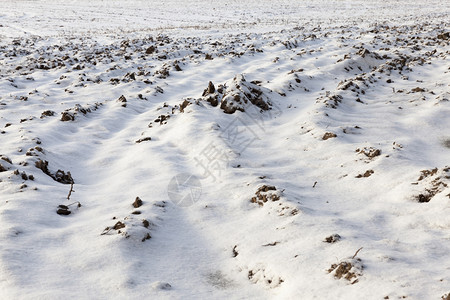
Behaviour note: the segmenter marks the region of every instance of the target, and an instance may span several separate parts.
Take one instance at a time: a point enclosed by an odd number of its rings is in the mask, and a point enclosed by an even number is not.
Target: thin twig
[[[359,251],[363,249],[363,247],[359,248],[353,256],[352,259],[354,259],[357,255],[359,252]]]
[[[105,235],[110,232],[113,228],[110,228],[109,227],[105,228],[105,229],[101,234],[101,235]]]
[[[78,207],[81,207],[81,203],[78,201],[76,201],[72,203],[67,205],[68,206],[75,205],[73,204],[78,204]]]
[[[71,184],[71,187],[67,197],[67,200],[70,201],[70,198],[73,191],[74,193],[73,188],[73,181]]]

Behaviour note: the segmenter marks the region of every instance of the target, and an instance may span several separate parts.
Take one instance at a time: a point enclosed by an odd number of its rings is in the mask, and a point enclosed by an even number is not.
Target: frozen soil
[[[1,1],[0,7],[0,295],[2,299],[128,299],[133,298],[172,299],[208,298],[219,299],[447,299],[450,292],[450,38],[449,5],[442,2],[402,2],[385,4],[368,1],[328,1],[292,3],[283,0],[221,4],[193,0],[185,8],[174,1],[110,1],[54,2],[53,1]],[[191,182],[193,174],[195,189],[174,193],[173,184]]]

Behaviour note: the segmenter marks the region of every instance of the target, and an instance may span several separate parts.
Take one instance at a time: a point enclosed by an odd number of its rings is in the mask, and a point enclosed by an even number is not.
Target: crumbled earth
[[[400,1],[395,2],[335,1],[189,1],[182,5],[175,1],[43,1],[0,1],[0,250],[0,288],[3,299],[34,298],[140,298],[221,298],[292,299],[300,295],[306,299],[401,299],[448,299],[450,255],[449,230],[450,81],[449,4],[444,1]],[[356,257],[340,259],[363,245],[367,249]]]

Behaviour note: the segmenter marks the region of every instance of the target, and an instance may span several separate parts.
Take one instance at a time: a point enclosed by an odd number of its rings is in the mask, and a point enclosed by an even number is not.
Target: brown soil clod
[[[359,174],[355,177],[358,178],[366,178],[371,176],[374,172],[373,170],[368,170],[363,174]]]
[[[355,253],[352,257],[344,260],[336,264],[332,264],[330,268],[328,269],[328,273],[332,273],[337,280],[343,278],[347,280],[352,284],[358,283],[358,277],[362,275],[363,265],[361,259],[356,257],[363,248],[361,246]]]
[[[247,81],[242,74],[239,74],[230,82],[225,86],[221,86],[216,90],[222,97],[220,103],[220,108],[227,114],[232,114],[238,111],[245,112],[247,106],[251,104],[264,111],[271,109],[271,104],[266,94],[271,91],[258,86]]]
[[[35,162],[35,166],[39,169],[41,169],[46,175],[51,176],[51,174],[49,170],[48,169],[48,161],[44,161],[39,159],[39,160]]]
[[[423,179],[428,177],[431,176],[435,175],[438,171],[438,168],[433,168],[435,169],[427,170],[423,170],[421,171],[421,175],[418,180],[419,181],[423,180]]]
[[[425,92],[425,89],[418,87],[414,88],[411,90],[411,92],[416,93],[421,92]]]
[[[73,113],[67,112],[62,112],[61,121],[65,122],[68,121],[74,121],[75,119],[75,117]]]
[[[178,63],[174,63],[174,67],[177,72],[183,71],[182,70]]]
[[[122,103],[122,107],[126,107],[127,100],[124,95],[121,95],[117,100],[117,102]]]
[[[340,279],[343,278],[347,280],[352,284],[357,283],[358,279],[357,279],[359,274],[354,262],[350,261],[344,261],[337,264],[332,264],[330,268],[328,270],[329,273],[333,273],[333,274],[336,279]],[[360,262],[361,260],[360,259],[356,259],[356,261]]]
[[[280,200],[280,194],[277,190],[275,186],[266,185],[262,185],[262,186],[258,188],[255,194],[257,196],[253,197],[252,196],[251,202],[253,203],[257,203],[258,205],[262,206],[269,200],[273,202]]]
[[[142,223],[145,228],[149,228],[150,224],[151,223],[147,220],[145,218],[142,222]]]
[[[41,117],[40,117],[41,119],[46,117],[49,116],[54,116],[56,113],[55,112],[50,110],[47,110],[41,113]]]
[[[13,164],[11,159],[10,159],[7,157],[2,155],[1,157],[0,155],[0,159],[1,159],[9,163],[9,164]]]
[[[53,177],[55,181],[65,184],[73,184],[74,182],[73,178],[72,177],[70,172],[65,173],[64,171],[60,170],[59,170],[51,177]]]
[[[70,173],[70,172],[65,173],[64,171],[60,170],[59,170],[54,174],[51,173],[48,168],[48,161],[44,161],[40,159],[39,160],[35,162],[35,166],[39,169],[45,174],[49,176],[56,181],[65,184],[72,184],[75,182],[74,181]]]
[[[202,95],[204,97],[208,95],[213,94],[216,90],[214,85],[210,80],[208,86],[206,89],[205,89]]]
[[[438,34],[437,37],[439,39],[446,40],[450,39],[450,32],[444,32],[446,33]]]
[[[183,113],[185,108],[192,103],[190,101],[185,99],[180,105],[180,112],[182,112]]]
[[[147,48],[145,53],[148,54],[153,54],[156,50],[157,49],[153,46],[151,46]]]
[[[325,238],[324,242],[329,243],[335,243],[341,239],[341,236],[338,234],[334,234],[332,235],[331,235]]]
[[[429,194],[419,194],[417,197],[418,202],[421,203],[426,203],[430,202],[431,198],[435,195]]]
[[[167,121],[170,117],[170,115],[161,115],[156,119],[153,121],[156,123],[160,123],[160,125],[167,124]]]
[[[357,148],[359,149],[356,149],[357,154],[358,153],[363,154],[369,158],[371,159],[381,155],[382,151],[379,149],[372,147],[365,147],[361,149]]]
[[[148,233],[146,233],[146,234],[142,240],[140,241],[145,242],[147,240],[151,239],[151,235]]]
[[[327,140],[331,138],[335,138],[338,136],[335,133],[327,132],[323,135],[322,140]]]
[[[126,227],[126,226],[123,222],[119,221],[113,226],[114,231],[115,230],[118,230]]]
[[[420,203],[426,203],[430,202],[433,197],[442,192],[449,186],[450,174],[450,167],[445,167],[441,170],[436,168],[429,170],[422,170],[417,182],[413,184],[418,185],[427,185],[424,187],[424,191],[415,196],[416,201]],[[450,193],[448,196],[450,199]]]
[[[133,205],[134,208],[138,208],[143,205],[143,201],[138,197],[136,197],[136,198],[132,205]]]
[[[258,187],[257,193],[262,192],[267,192],[271,190],[276,191],[276,187],[274,186],[266,185],[261,186],[259,189]]]

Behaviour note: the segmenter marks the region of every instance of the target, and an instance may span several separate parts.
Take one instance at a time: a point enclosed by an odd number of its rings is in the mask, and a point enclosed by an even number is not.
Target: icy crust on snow
[[[183,7],[174,1],[79,1],[75,2],[31,1],[0,2],[0,297],[6,299],[58,299],[62,297],[108,299],[166,298],[263,299],[398,299],[446,299],[449,293],[450,237],[450,132],[449,6],[444,2],[418,2],[374,3],[367,1],[322,1],[294,3],[279,0],[239,3],[193,1]],[[185,189],[180,179],[195,175],[195,189]],[[185,196],[175,201],[172,195]]]

